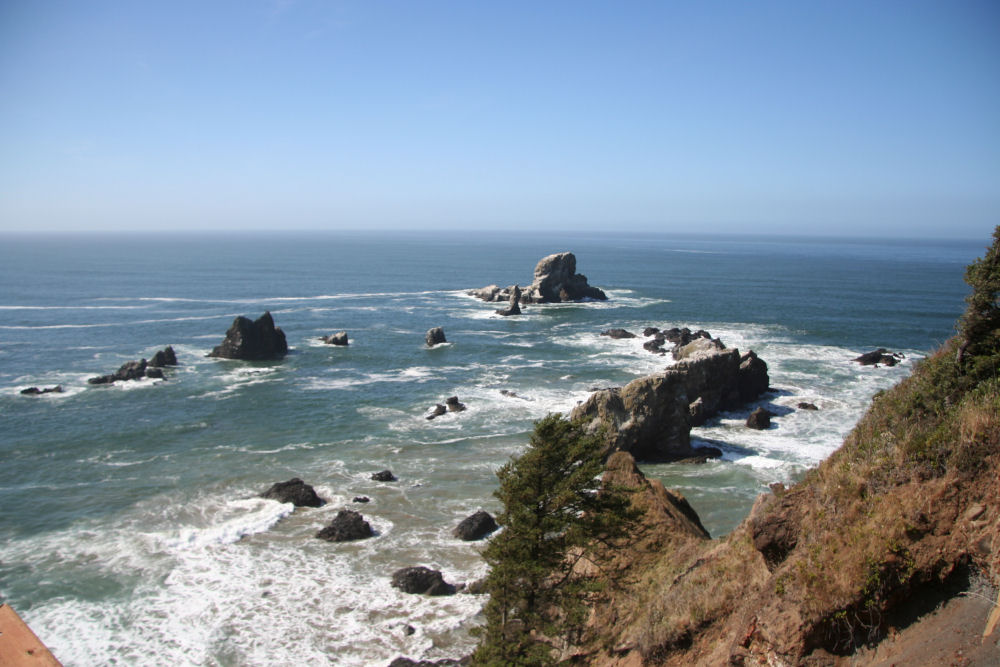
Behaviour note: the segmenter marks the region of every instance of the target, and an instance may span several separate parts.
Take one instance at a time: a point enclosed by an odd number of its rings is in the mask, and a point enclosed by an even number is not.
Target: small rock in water
[[[163,350],[157,351],[149,361],[148,366],[157,368],[165,366],[175,366],[179,364],[172,346],[168,346]]]
[[[460,402],[457,396],[452,396],[446,399],[447,411],[458,412],[466,410],[466,406]]]
[[[437,417],[446,414],[448,408],[444,405],[436,404],[431,413],[425,417],[428,420],[432,420]]]
[[[819,409],[817,406],[811,403],[805,402],[801,402],[796,406],[801,410],[815,411]]]
[[[386,469],[372,474],[370,479],[374,481],[386,482],[390,482],[397,481],[397,479],[390,470]]]
[[[370,498],[366,496],[357,496],[353,498],[352,502],[359,503],[366,503],[370,502]]]
[[[275,500],[282,503],[291,503],[297,507],[319,507],[326,503],[316,494],[313,487],[305,483],[299,478],[294,478],[285,482],[275,483],[260,495],[264,498]]]
[[[624,329],[618,328],[613,328],[602,332],[600,335],[616,339],[627,339],[636,338],[636,335]]]
[[[443,329],[440,327],[435,327],[428,331],[425,337],[426,344],[429,347],[447,342]]]
[[[482,539],[499,528],[492,515],[487,512],[480,510],[462,520],[452,532],[452,535],[464,541],[473,541]]]
[[[365,521],[361,514],[353,510],[341,509],[329,525],[320,530],[315,537],[333,542],[352,541],[372,537],[374,534],[369,523]]]
[[[349,346],[348,334],[343,331],[321,338],[326,344],[338,346]]]
[[[41,395],[51,393],[63,393],[64,391],[61,385],[57,385],[57,386],[46,388],[31,387],[21,390],[19,394],[26,395]]]
[[[746,422],[747,427],[757,430],[765,430],[771,426],[770,418],[775,415],[775,414],[761,407],[759,407],[751,413]]]
[[[441,572],[421,566],[400,569],[393,573],[391,581],[392,586],[406,593],[436,596],[454,594],[456,589],[454,585],[448,583],[444,580]]]

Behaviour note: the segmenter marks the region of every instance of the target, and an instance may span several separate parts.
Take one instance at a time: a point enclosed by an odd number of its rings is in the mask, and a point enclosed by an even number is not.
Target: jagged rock
[[[688,344],[698,338],[706,338],[711,339],[711,335],[706,330],[699,330],[693,333],[688,327],[682,328],[674,327],[668,330],[661,331],[666,340],[678,346],[683,346]]]
[[[647,337],[655,335],[661,332],[658,327],[648,327],[643,330],[643,336]]]
[[[313,487],[299,478],[294,478],[285,482],[276,483],[260,495],[264,498],[275,500],[282,503],[291,503],[297,507],[320,507],[326,503],[317,495]]]
[[[60,385],[47,388],[31,387],[20,390],[20,394],[25,395],[40,395],[52,393],[63,393],[65,389]]]
[[[447,410],[451,412],[460,412],[466,410],[466,406],[460,402],[457,396],[451,396],[446,399]]]
[[[400,569],[393,573],[391,581],[392,586],[406,593],[436,596],[454,594],[456,589],[454,585],[445,582],[441,572],[421,566]]]
[[[576,273],[576,259],[574,253],[564,252],[547,256],[538,262],[535,268],[534,279],[530,286],[522,291],[519,299],[519,303],[546,303],[576,301],[587,299],[607,300],[606,294],[601,290],[588,284],[586,276]],[[502,289],[495,284],[480,289],[470,290],[468,294],[487,301],[496,302],[509,301],[517,285]]]
[[[756,430],[765,430],[771,426],[770,418],[776,415],[775,414],[761,407],[756,408],[746,420],[746,426]]]
[[[658,332],[649,340],[643,343],[643,348],[653,353],[664,355],[665,353],[663,347],[666,342],[666,339],[663,334]]]
[[[168,346],[161,351],[157,351],[148,362],[148,366],[151,367],[158,368],[166,366],[174,366],[178,365],[177,358],[172,346]]]
[[[341,509],[331,523],[319,531],[315,537],[334,542],[353,541],[372,537],[374,534],[369,523],[365,521],[361,514],[353,510]]]
[[[519,285],[515,285],[510,289],[509,307],[506,309],[501,309],[494,311],[501,316],[510,316],[522,314],[519,304],[522,293]]]
[[[330,345],[343,346],[349,345],[348,334],[343,331],[321,338],[323,342]]]
[[[352,502],[359,503],[366,503],[370,502],[370,498],[366,496],[357,496],[353,498]]]
[[[694,455],[689,436],[688,404],[684,372],[670,370],[637,379],[623,387],[596,391],[585,402],[572,409],[571,418],[585,420],[588,430],[596,433],[603,425],[609,453],[616,451],[627,451],[640,460],[676,460]]]
[[[426,420],[432,420],[437,417],[446,414],[448,408],[444,405],[440,404],[436,404],[432,410],[432,412],[426,416]]]
[[[397,481],[397,479],[390,470],[382,470],[371,475],[371,480],[375,481],[384,482],[390,482]]]
[[[475,541],[483,538],[495,531],[498,527],[493,517],[487,512],[480,510],[462,520],[452,532],[452,535],[464,541]]]
[[[745,403],[755,400],[769,389],[768,365],[751,350],[740,357],[740,362],[737,380],[740,400]]]
[[[426,344],[429,347],[447,342],[445,336],[443,329],[440,327],[436,327],[429,330],[425,336]]]
[[[114,373],[109,375],[99,376],[88,379],[88,383],[96,385],[109,384],[118,381],[138,380],[146,376],[148,364],[146,359],[142,359],[138,361],[130,361],[125,363]],[[162,378],[162,374],[158,377]]]
[[[807,402],[801,402],[797,406],[799,410],[815,411],[819,410],[817,406],[811,403]]]
[[[887,366],[894,366],[905,356],[900,353],[894,353],[890,352],[884,348],[879,348],[871,352],[865,353],[853,360],[864,366],[871,365],[876,367],[880,364]]]
[[[613,328],[603,332],[599,335],[609,337],[613,339],[627,339],[636,338],[636,335],[624,329],[618,328]]]
[[[263,360],[279,358],[287,354],[288,348],[284,332],[275,326],[271,313],[267,311],[255,321],[242,316],[236,317],[228,331],[224,340],[209,353],[209,357],[244,360]]]

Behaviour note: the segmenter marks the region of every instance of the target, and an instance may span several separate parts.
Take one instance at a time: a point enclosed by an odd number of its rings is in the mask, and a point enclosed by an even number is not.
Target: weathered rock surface
[[[374,481],[385,482],[392,482],[397,481],[396,477],[390,470],[386,469],[372,474],[370,479]]]
[[[319,507],[325,504],[315,491],[313,487],[299,478],[293,478],[285,482],[275,483],[260,495],[264,498],[275,500],[282,503],[291,503],[297,507]]]
[[[522,295],[519,285],[515,284],[510,290],[509,307],[506,309],[501,309],[494,311],[501,316],[510,316],[522,314],[519,303]]]
[[[148,367],[160,368],[166,366],[174,366],[178,365],[177,358],[172,346],[168,346],[163,350],[157,351],[148,362]]]
[[[392,586],[406,593],[436,596],[454,594],[456,590],[455,586],[446,582],[443,577],[441,572],[421,566],[400,569],[393,573],[391,581]]]
[[[521,293],[519,300],[521,304],[579,301],[587,299],[607,300],[606,294],[598,288],[589,285],[586,276],[576,273],[576,259],[574,253],[564,252],[550,255],[540,260],[535,268],[533,283]],[[483,288],[472,290],[467,293],[487,301],[495,302],[510,301],[516,286],[501,288],[496,285],[490,285]]]
[[[330,345],[343,346],[349,345],[348,334],[343,331],[321,338],[323,342]]]
[[[64,389],[60,384],[55,386],[46,388],[30,387],[21,390],[19,394],[26,395],[42,395],[52,393],[63,393]]]
[[[865,353],[853,360],[864,366],[870,365],[875,366],[881,365],[888,366],[895,366],[898,362],[904,358],[904,354],[891,352],[884,348],[879,348],[876,350]]]
[[[452,532],[452,535],[464,541],[473,541],[482,539],[499,528],[492,515],[487,512],[480,510],[462,520]]]
[[[434,327],[428,331],[425,337],[426,345],[429,347],[447,342],[443,329],[440,327]]]
[[[353,510],[341,509],[331,523],[319,531],[315,537],[334,542],[353,541],[372,537],[374,533],[370,525],[361,514]]]
[[[770,418],[776,415],[762,407],[758,407],[750,414],[746,421],[746,426],[756,430],[763,430],[768,429],[771,425]]]
[[[270,312],[266,311],[261,317],[254,321],[242,316],[236,317],[226,334],[225,339],[209,353],[208,357],[242,360],[266,360],[279,358],[287,354],[288,348],[284,332],[275,325]]]

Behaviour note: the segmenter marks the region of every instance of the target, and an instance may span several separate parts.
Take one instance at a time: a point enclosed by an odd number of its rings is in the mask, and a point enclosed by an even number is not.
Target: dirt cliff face
[[[1000,383],[995,377],[970,377],[954,366],[955,342],[919,366],[912,377],[875,399],[872,408],[833,456],[791,488],[778,487],[759,498],[747,520],[723,540],[708,540],[690,528],[698,522],[671,501],[671,494],[618,461],[605,477],[636,489],[634,502],[645,511],[644,529],[637,532],[632,545],[620,545],[616,581],[594,605],[590,636],[574,651],[578,662],[601,665],[849,664],[851,655],[896,633],[944,600],[978,582],[995,599],[1000,575]],[[1000,632],[987,639],[995,644]]]

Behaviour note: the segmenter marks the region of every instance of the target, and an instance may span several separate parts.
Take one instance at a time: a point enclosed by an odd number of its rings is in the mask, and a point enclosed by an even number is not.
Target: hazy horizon
[[[726,234],[988,240],[1000,217],[1000,6],[988,1],[711,4],[653,3],[377,3],[260,0],[221,3],[11,2],[0,5],[0,233],[302,231],[537,231]]]

